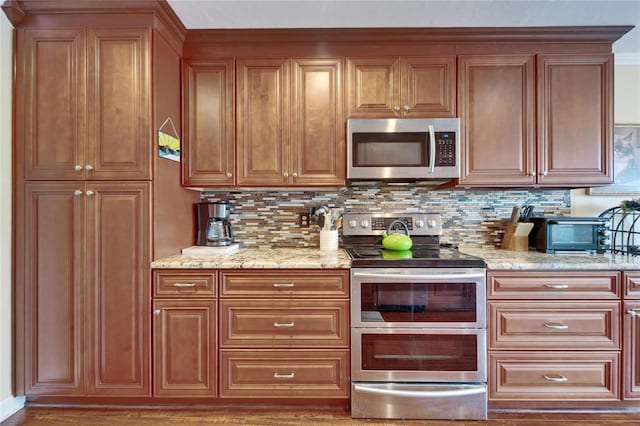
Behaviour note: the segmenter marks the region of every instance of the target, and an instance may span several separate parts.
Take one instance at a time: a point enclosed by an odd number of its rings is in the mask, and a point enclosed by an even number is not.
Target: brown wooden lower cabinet
[[[220,398],[348,398],[350,383],[348,371],[349,361],[349,350],[226,350],[222,349],[220,355],[221,376]]]
[[[625,333],[624,348],[624,400],[640,399],[640,300],[626,301],[624,307],[625,312],[624,319],[624,329]]]
[[[620,397],[619,368],[619,352],[494,352],[489,354],[489,398],[493,400],[616,400]]]
[[[155,300],[154,305],[154,396],[189,397],[213,397],[217,395],[216,324],[216,300]]]

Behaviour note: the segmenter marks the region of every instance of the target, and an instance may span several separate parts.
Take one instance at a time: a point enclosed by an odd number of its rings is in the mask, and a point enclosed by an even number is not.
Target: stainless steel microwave
[[[460,122],[458,118],[420,119],[393,119],[348,119],[347,124],[347,180],[378,180],[401,181],[459,178],[460,174],[460,144],[459,140]]]

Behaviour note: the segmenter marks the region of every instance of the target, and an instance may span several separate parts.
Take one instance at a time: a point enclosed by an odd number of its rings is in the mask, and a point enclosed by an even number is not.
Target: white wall
[[[12,73],[12,27],[4,14],[0,12],[0,402],[11,396],[12,390],[11,371],[12,373],[11,356],[11,243],[12,238],[11,225],[12,214],[11,201],[12,158],[11,149],[11,127],[12,97],[11,93]],[[0,410],[0,420],[2,420],[2,414]]]
[[[616,65],[614,73],[614,123],[619,124],[636,124],[640,125],[640,65]],[[608,208],[618,206],[623,199],[637,198],[637,195],[602,196],[586,195],[586,190],[581,189],[571,191],[572,216],[596,216]]]

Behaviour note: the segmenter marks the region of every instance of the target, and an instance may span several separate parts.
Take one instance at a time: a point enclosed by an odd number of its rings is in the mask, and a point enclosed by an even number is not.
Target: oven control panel
[[[436,236],[442,234],[442,226],[440,214],[422,213],[400,214],[381,214],[375,215],[367,214],[345,213],[343,216],[343,235],[359,236],[380,235],[387,231],[392,224],[397,221],[403,222],[406,226],[410,235],[423,236]],[[392,229],[401,232],[405,232],[401,224],[396,223]]]

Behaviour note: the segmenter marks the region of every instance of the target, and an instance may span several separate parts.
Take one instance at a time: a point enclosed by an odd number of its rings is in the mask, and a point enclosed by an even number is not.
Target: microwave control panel
[[[435,132],[435,144],[436,148],[435,159],[435,167],[443,167],[456,166],[456,149],[455,132]]]

